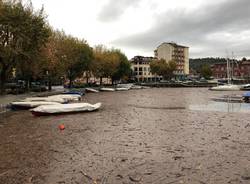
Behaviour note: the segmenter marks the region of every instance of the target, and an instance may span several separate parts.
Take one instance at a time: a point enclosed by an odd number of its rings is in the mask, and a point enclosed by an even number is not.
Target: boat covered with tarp
[[[38,116],[50,115],[57,114],[76,113],[83,112],[89,112],[98,110],[101,106],[101,103],[92,104],[86,103],[74,103],[72,104],[66,104],[48,105],[43,105],[36,108],[29,110],[31,111],[33,115]]]
[[[28,109],[37,107],[41,105],[47,105],[45,106],[54,105],[60,105],[60,103],[55,102],[39,101],[20,101],[16,102],[11,102],[10,104],[10,108],[14,110],[23,109]]]

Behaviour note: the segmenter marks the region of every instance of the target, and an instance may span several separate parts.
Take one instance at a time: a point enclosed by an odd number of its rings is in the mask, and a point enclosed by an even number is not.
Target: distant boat
[[[142,86],[136,85],[134,85],[130,88],[133,89],[142,89]]]
[[[88,92],[96,93],[100,91],[97,90],[92,88],[85,88],[85,91]]]
[[[116,90],[113,88],[100,88],[100,91],[110,91],[111,92]]]
[[[33,115],[38,116],[50,115],[57,114],[73,113],[84,112],[89,112],[97,110],[101,107],[101,103],[97,103],[92,105],[93,104],[85,103],[75,103],[73,104],[66,104],[48,105],[43,105],[36,108],[29,110],[31,111]]]
[[[134,85],[130,83],[126,84],[117,84],[117,88],[125,88],[129,89]]]
[[[41,105],[48,105],[46,106],[53,105],[60,105],[60,103],[55,102],[39,101],[23,101],[19,102],[11,102],[10,105],[11,109],[15,110],[22,109],[28,109],[37,107]]]
[[[219,91],[236,91],[240,90],[240,87],[242,86],[231,84],[230,78],[233,77],[230,71],[230,62],[228,58],[227,60],[227,84],[213,87],[210,88],[210,90]]]
[[[249,90],[250,92],[250,84],[244,84],[246,85],[242,85],[240,88],[240,90]]]
[[[61,94],[72,94],[75,95],[73,94],[78,95],[82,96],[86,94],[82,91],[78,91],[72,90],[70,91],[64,92]]]
[[[122,87],[118,87],[114,90],[119,91],[128,91],[130,89],[128,88]]]
[[[211,87],[210,90],[217,91],[236,91],[240,90],[240,86],[238,85],[228,84],[224,84],[226,85],[214,86],[216,87]]]

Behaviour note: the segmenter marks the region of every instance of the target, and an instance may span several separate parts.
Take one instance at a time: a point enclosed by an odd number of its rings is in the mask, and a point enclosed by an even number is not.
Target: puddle
[[[226,112],[235,112],[250,113],[250,104],[248,103],[236,103],[218,102],[210,102],[210,103],[203,105],[189,105],[189,109],[191,110],[204,111],[209,111]]]

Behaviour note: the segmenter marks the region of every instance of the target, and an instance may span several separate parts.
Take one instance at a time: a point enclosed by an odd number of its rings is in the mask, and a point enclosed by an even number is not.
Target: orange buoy
[[[59,124],[59,129],[62,130],[66,129],[65,128],[65,127],[62,123],[60,126]]]

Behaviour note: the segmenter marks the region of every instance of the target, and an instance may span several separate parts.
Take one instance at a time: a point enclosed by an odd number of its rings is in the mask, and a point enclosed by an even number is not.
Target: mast
[[[229,85],[230,83],[230,77],[229,64],[229,58],[227,58],[227,81]]]

